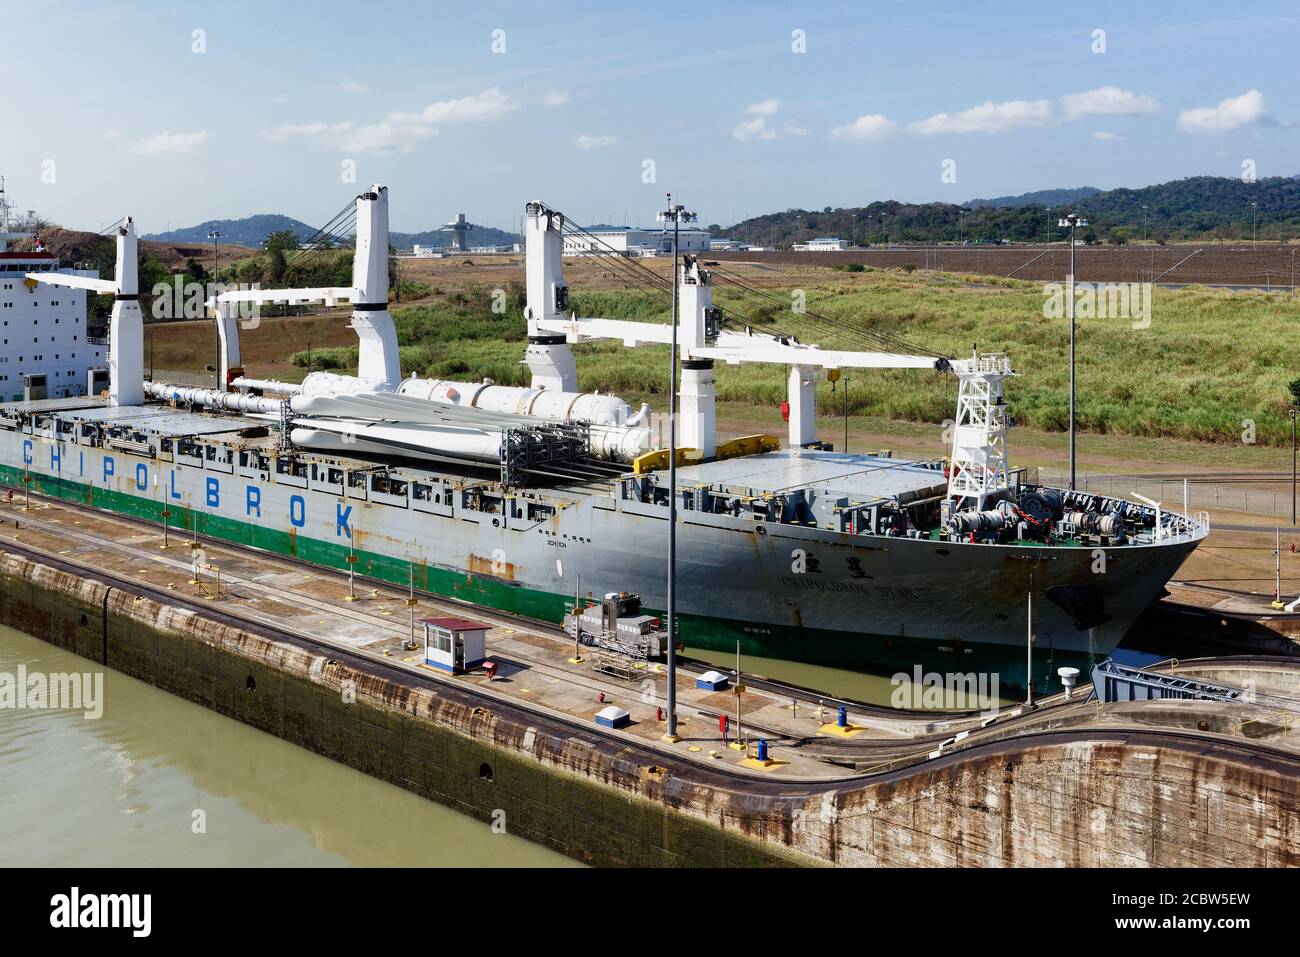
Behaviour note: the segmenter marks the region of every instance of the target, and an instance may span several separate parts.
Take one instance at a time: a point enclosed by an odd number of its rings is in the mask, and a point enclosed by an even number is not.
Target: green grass
[[[1241,443],[1245,420],[1254,421],[1259,444],[1290,443],[1287,383],[1300,374],[1300,364],[1289,341],[1300,320],[1300,304],[1283,295],[1193,288],[1155,291],[1150,328],[1137,330],[1125,319],[1079,319],[1077,404],[1081,429],[1089,432]],[[1007,399],[1015,423],[1048,432],[1065,430],[1068,405],[1067,322],[1043,318],[1044,291],[1040,283],[1003,279],[926,276],[882,271],[849,279],[840,276],[804,286],[809,308],[847,318],[858,329],[895,333],[932,350],[961,357],[976,343],[981,352],[1006,351],[1020,375],[1007,384]],[[489,377],[503,384],[527,384],[528,372],[521,364],[525,334],[520,288],[505,290],[505,311],[492,312],[492,290],[473,287],[426,305],[396,309],[404,372],[439,377]],[[848,371],[851,414],[937,424],[954,414],[956,383],[951,376],[921,370]],[[661,346],[628,350],[612,341],[575,348],[583,388],[617,392],[632,400],[667,395],[667,350]],[[758,301],[721,287],[715,298],[730,314],[836,348],[863,348],[862,344],[773,302]],[[775,406],[785,397],[786,370],[777,366],[718,366],[719,400]],[[585,292],[573,296],[577,314],[666,322],[666,299],[645,292]],[[822,383],[818,401],[824,414],[842,414],[842,394]],[[341,369],[355,366],[355,349],[329,350]],[[312,363],[320,369],[322,351],[316,351]],[[294,364],[305,365],[305,353],[298,353]]]

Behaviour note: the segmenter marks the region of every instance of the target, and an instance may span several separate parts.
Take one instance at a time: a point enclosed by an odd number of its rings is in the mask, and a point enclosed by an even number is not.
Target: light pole
[[[1252,246],[1256,245],[1257,239],[1257,232],[1256,228],[1257,222],[1257,202],[1253,200],[1250,204],[1252,211]]]
[[[676,440],[678,328],[679,322],[679,228],[682,221],[690,222],[696,220],[696,214],[689,212],[680,204],[673,204],[671,193],[667,193],[668,207],[659,216],[659,220],[673,225],[673,261],[672,322],[670,364],[670,393],[669,477],[670,497],[669,524],[669,554],[667,588],[668,649],[667,654],[667,724],[664,739],[677,742],[676,683],[676,653],[677,633],[676,610],[676,527],[677,521]]]
[[[1076,485],[1076,334],[1075,311],[1075,242],[1076,230],[1079,225],[1087,226],[1088,222],[1073,212],[1058,221],[1060,228],[1068,227],[1070,231],[1070,271],[1067,284],[1067,296],[1069,327],[1069,487],[1073,491]]]
[[[221,347],[219,323],[214,323],[214,383],[217,391],[222,391],[222,384],[220,380],[221,368]],[[222,233],[214,229],[209,232],[208,237],[213,240],[214,254],[214,260],[212,276],[212,295],[216,295],[215,285],[217,281],[218,267],[218,241]]]
[[[1290,411],[1292,439],[1292,526],[1297,525],[1297,420],[1298,410],[1294,406]]]
[[[964,217],[967,213],[969,211],[961,207],[959,210],[959,246],[964,246]]]
[[[1143,223],[1144,241],[1148,240],[1149,238],[1148,222],[1147,217],[1149,207],[1146,203],[1142,205],[1143,215]]]

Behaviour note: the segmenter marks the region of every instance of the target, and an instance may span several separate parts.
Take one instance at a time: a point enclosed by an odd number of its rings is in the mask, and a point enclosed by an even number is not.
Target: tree
[[[269,234],[265,242],[265,247],[269,252],[280,251],[290,251],[300,249],[300,244],[298,238],[291,230],[278,230]]]
[[[1293,406],[1300,408],[1300,378],[1295,378],[1288,385],[1288,389],[1292,397],[1292,402]]]
[[[286,263],[284,250],[277,248],[271,250],[269,254],[268,273],[268,277],[269,281],[275,284],[279,284],[284,278],[286,270]]]
[[[401,302],[402,269],[402,261],[398,254],[397,247],[390,243],[388,262],[389,284],[393,294],[394,301]]]

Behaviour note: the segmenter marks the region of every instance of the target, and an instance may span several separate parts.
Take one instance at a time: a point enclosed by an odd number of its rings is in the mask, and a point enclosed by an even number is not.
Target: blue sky
[[[1065,186],[1139,186],[1197,174],[1238,175],[1250,159],[1260,176],[1300,174],[1295,46],[1300,18],[1277,4],[1171,3],[822,3],[431,2],[94,2],[0,0],[8,94],[0,98],[0,169],[14,203],[76,228],[97,227],[130,211],[145,232],[258,212],[282,212],[319,226],[357,191],[341,179],[344,161],[355,162],[357,186],[380,181],[391,187],[393,229],[409,231],[435,226],[463,210],[475,222],[509,228],[527,200],[538,197],[584,221],[650,221],[670,188],[708,224],[791,207],[855,206],[881,199],[952,201]],[[643,182],[646,160],[654,161],[654,182]]]

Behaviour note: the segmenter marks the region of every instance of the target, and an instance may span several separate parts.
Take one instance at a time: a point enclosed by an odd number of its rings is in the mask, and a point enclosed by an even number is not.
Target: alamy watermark
[[[1133,330],[1150,328],[1153,284],[1149,282],[1117,283],[1101,283],[1075,282],[1075,320],[1094,319],[1130,320]],[[1051,282],[1044,285],[1043,317],[1049,319],[1062,319],[1068,317],[1069,284],[1059,282]]]
[[[912,673],[898,672],[891,677],[891,705],[897,709],[930,710],[952,709],[977,710],[989,717],[998,714],[1000,699],[1000,687],[999,674],[983,672],[953,673],[924,672],[919,664],[914,666]]]
[[[20,664],[15,672],[0,672],[0,710],[59,710],[82,711],[86,720],[100,719],[103,713],[103,690],[104,676],[102,672],[66,673],[29,672],[25,665]]]
[[[160,321],[177,320],[195,320],[211,318],[208,308],[209,301],[226,293],[257,291],[261,288],[259,283],[241,283],[160,281],[152,287],[153,302],[152,307],[153,318]],[[238,319],[246,329],[255,329],[260,321],[260,303],[253,301],[238,300],[224,304],[229,316]]]

